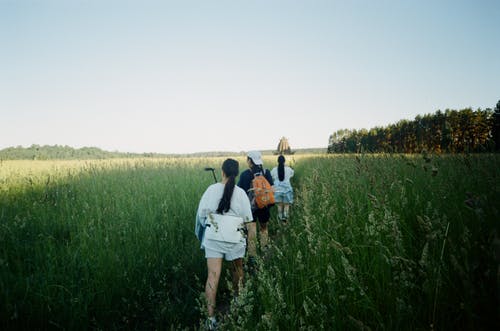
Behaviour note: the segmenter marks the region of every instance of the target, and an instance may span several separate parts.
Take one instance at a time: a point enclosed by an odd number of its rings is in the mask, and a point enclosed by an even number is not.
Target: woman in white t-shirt
[[[290,182],[290,178],[294,176],[294,171],[291,167],[285,166],[285,158],[282,154],[278,158],[278,166],[271,170],[271,174],[273,178],[274,184],[275,195],[275,199],[278,209],[278,219],[285,223],[288,221],[290,204],[293,204],[293,188]]]
[[[245,254],[246,242],[243,236],[239,242],[229,242],[209,239],[205,235],[205,230],[208,225],[207,218],[211,214],[218,214],[234,216],[241,218],[245,225],[253,220],[250,202],[246,193],[239,187],[235,185],[235,179],[239,172],[239,165],[237,161],[233,159],[226,159],[222,165],[222,182],[210,185],[204,193],[200,201],[196,217],[196,222],[195,233],[201,242],[201,248],[205,250],[205,256],[207,260],[207,264],[208,274],[205,289],[207,304],[208,316],[207,325],[208,329],[214,329],[216,324],[215,317],[216,297],[222,266],[222,261],[224,257],[227,261],[232,261],[233,285],[234,289],[238,294],[238,286],[243,277],[243,258]]]

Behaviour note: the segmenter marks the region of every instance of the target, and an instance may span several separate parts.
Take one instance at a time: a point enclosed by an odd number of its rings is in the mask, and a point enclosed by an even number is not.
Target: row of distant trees
[[[346,129],[338,130],[329,137],[328,153],[388,152],[403,153],[417,153],[425,151],[438,153],[445,152],[491,152],[500,150],[500,100],[494,110],[488,108],[484,110],[479,109],[475,111],[470,108],[459,110],[438,111],[434,114],[420,115],[416,116],[414,120],[402,120],[396,123],[383,127],[377,127],[369,129],[353,130]]]
[[[245,155],[245,152],[226,152],[222,151],[204,152],[185,154],[144,153],[134,153],[114,152],[106,151],[96,147],[84,147],[76,149],[70,146],[56,145],[40,145],[34,144],[28,147],[19,146],[15,147],[10,147],[0,150],[0,160],[52,160],[57,159],[64,160],[101,159],[124,158],[153,158],[176,157],[222,157],[238,155]]]
[[[56,145],[52,146],[46,145],[42,146],[34,144],[27,148],[20,146],[7,148],[0,150],[0,159],[5,159],[18,160],[22,159],[35,160],[64,159],[102,159],[113,158],[136,157],[148,157],[153,156],[149,153],[141,154],[136,154],[116,152],[108,152],[95,147],[84,147],[77,149],[67,146]]]

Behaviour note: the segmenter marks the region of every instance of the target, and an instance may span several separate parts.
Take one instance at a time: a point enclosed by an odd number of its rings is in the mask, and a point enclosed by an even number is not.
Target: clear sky
[[[494,108],[500,96],[500,1],[425,0],[259,1],[246,0],[164,1],[71,1],[0,0],[0,147],[42,145],[96,146],[110,151],[176,153],[204,151],[244,151],[252,149],[275,149],[281,136],[287,137],[292,148],[326,147],[330,133],[342,128],[368,128],[413,118],[418,114],[432,113],[439,109]]]

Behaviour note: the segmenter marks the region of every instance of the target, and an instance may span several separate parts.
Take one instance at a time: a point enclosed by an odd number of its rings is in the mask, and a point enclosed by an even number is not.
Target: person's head
[[[222,170],[226,178],[235,177],[238,175],[239,171],[239,162],[233,159],[229,158],[223,162],[222,166]]]
[[[229,158],[224,161],[221,168],[223,173],[227,180],[225,184],[223,195],[220,201],[217,209],[217,213],[221,214],[230,210],[230,204],[235,185],[235,179],[239,172],[239,165],[238,161]]]
[[[251,151],[247,153],[247,163],[249,167],[253,170],[262,169],[263,163],[261,153],[258,151]]]
[[[285,170],[284,172],[285,157],[282,155],[280,155],[277,160],[278,162],[278,177],[280,181],[283,181],[284,179]]]

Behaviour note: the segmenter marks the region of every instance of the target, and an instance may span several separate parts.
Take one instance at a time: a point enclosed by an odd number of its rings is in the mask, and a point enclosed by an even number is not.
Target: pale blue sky
[[[418,114],[433,113],[438,109],[493,108],[500,97],[500,1],[241,1],[0,1],[0,149],[11,146],[47,145],[94,146],[117,151],[176,153],[203,151],[238,151],[254,149],[274,149],[282,135],[288,137],[292,148],[326,147],[331,133],[341,128],[368,128],[413,118]]]

